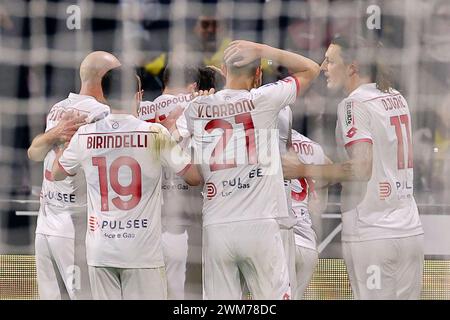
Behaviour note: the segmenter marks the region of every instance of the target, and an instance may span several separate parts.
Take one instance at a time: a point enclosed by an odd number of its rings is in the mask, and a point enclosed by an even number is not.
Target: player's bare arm
[[[347,152],[350,158],[348,161],[340,163],[324,165],[307,165],[300,162],[296,156],[296,154],[291,152],[282,158],[283,168],[283,173],[286,178],[291,179],[303,177],[324,180],[331,182],[352,181],[367,181],[370,179],[372,172],[372,144],[367,142],[359,142],[347,148]]]
[[[298,54],[284,50],[278,49],[267,45],[241,40],[232,41],[224,53],[224,61],[237,61],[233,64],[238,67],[243,66],[257,59],[262,58],[273,60],[284,66],[290,71],[292,76],[296,78],[300,82],[299,95],[303,94],[310,84],[320,73],[320,68],[318,64],[312,60]]]
[[[198,169],[197,165],[193,164],[192,163],[189,167],[182,176],[182,177],[186,182],[187,183],[192,186],[197,186],[203,183],[203,178],[199,170]]]
[[[57,148],[55,159],[53,163],[52,170],[52,175],[54,180],[56,181],[60,181],[65,179],[69,175],[62,167],[59,163],[59,159],[60,159],[68,143],[67,141],[64,147]]]
[[[61,144],[68,142],[78,129],[82,125],[86,123],[86,115],[77,115],[73,112],[68,112],[64,114],[64,115],[56,126],[52,129],[46,132],[47,133],[40,134],[34,138],[31,145],[28,150],[28,155],[29,159],[38,162],[43,161],[48,152],[56,145]]]

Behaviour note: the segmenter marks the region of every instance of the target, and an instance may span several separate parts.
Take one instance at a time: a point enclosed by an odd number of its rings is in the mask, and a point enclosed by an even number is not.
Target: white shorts
[[[167,299],[167,282],[164,267],[154,268],[127,269],[107,267],[97,267],[89,266],[89,276],[91,281],[92,293],[95,300],[163,300]]]
[[[296,271],[296,252],[295,237],[293,228],[288,229],[280,228],[280,231],[284,249],[287,264],[292,297],[296,297],[296,289],[298,285],[298,281]]]
[[[366,241],[358,242],[343,242],[343,254],[355,299],[380,299],[393,300],[397,299],[406,300],[406,299],[413,300],[420,298],[424,258],[423,239],[423,235],[409,237]]]
[[[233,299],[241,299],[242,295],[240,277],[241,273],[253,298],[257,300],[263,299],[270,300],[291,299],[291,293],[287,265],[279,228],[275,220],[270,219],[266,220],[255,220],[211,225],[204,227],[203,236],[203,279],[204,299],[224,300]]]
[[[297,300],[301,300],[311,280],[315,270],[318,260],[318,251],[299,246],[296,246],[295,263],[296,272],[297,276],[297,286],[294,297]]]
[[[40,234],[36,234],[35,239],[35,251],[37,274],[38,288],[40,299],[46,300],[77,299],[92,299],[91,290],[88,275],[84,244],[76,243],[74,239],[56,236],[52,236]]]
[[[188,235],[186,230],[182,234],[175,234],[168,232],[162,232],[162,245],[164,257],[164,260],[166,267],[168,299],[173,300],[184,300],[184,294],[186,275],[186,267],[188,251]]]

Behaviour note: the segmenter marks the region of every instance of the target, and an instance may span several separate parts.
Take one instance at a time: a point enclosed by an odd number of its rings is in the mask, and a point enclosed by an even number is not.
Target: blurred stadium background
[[[392,67],[396,86],[404,95],[409,103],[413,119],[413,136],[415,155],[415,193],[425,230],[425,246],[426,258],[422,299],[450,299],[450,141],[450,1],[446,0],[265,0],[223,1],[81,0],[77,1],[37,0],[1,0],[0,5],[0,299],[37,299],[37,289],[34,259],[34,232],[42,174],[41,165],[28,161],[26,151],[33,137],[44,130],[46,113],[53,104],[79,89],[78,66],[84,56],[94,50],[110,51],[126,62],[139,66],[144,76],[145,100],[153,100],[161,91],[161,76],[169,51],[176,50],[191,63],[220,66],[222,52],[231,39],[248,39],[299,52],[321,63],[330,38],[337,33],[377,36],[382,40],[389,56],[388,64]],[[330,189],[330,205],[322,217],[314,217],[322,258],[306,295],[312,299],[348,299],[352,297],[340,249],[339,188]],[[341,97],[328,95],[322,77],[294,107],[294,128],[320,143],[331,158],[335,159],[334,131],[336,118],[336,106]],[[199,237],[191,239],[190,263],[188,273],[187,298],[198,298],[200,294],[198,253]],[[264,69],[264,81],[273,81],[287,72],[282,67],[266,62]],[[191,227],[200,233],[200,225]]]

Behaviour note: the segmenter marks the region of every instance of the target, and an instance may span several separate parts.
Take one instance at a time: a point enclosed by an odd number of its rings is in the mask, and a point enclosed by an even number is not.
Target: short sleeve
[[[53,118],[52,116],[54,112],[57,112],[57,107],[55,106],[53,106],[50,110],[47,116],[46,121],[46,127],[45,132],[47,132],[55,127],[58,123],[59,122],[51,119]]]
[[[280,140],[284,142],[285,143],[288,141],[291,134],[292,122],[292,112],[289,106],[287,106],[280,110],[278,117],[278,125]]]
[[[184,174],[186,170],[188,170],[191,164],[191,156],[185,152],[183,150],[176,142],[171,136],[168,130],[162,126],[158,126],[158,130],[163,131],[161,132],[168,143],[161,144],[161,156],[162,166],[170,168],[174,172],[180,176]]]
[[[276,107],[279,111],[286,106],[294,103],[300,88],[298,78],[290,76],[276,82],[265,85],[255,90],[255,94],[263,96],[263,99],[267,99],[270,103],[270,105]]]
[[[188,125],[185,112],[183,112],[183,114],[177,119],[176,124],[177,129],[179,133],[183,138],[187,138],[191,136],[191,134],[189,130],[188,129]]]
[[[190,136],[193,134],[194,130],[194,105],[191,101],[187,107],[184,112],[182,116],[184,120],[179,121],[182,126],[184,125],[184,130],[185,128],[184,134],[186,134],[186,136]],[[181,131],[180,133],[183,137],[184,138],[185,137]],[[185,121],[185,123],[183,124],[183,121]],[[178,127],[178,123],[177,121],[177,125]]]
[[[90,123],[103,119],[110,114],[110,108],[106,105],[100,103],[96,103],[95,106],[93,106],[92,110],[88,115],[85,122]]]
[[[79,147],[79,136],[78,131],[72,138],[68,146],[63,153],[59,160],[59,165],[67,174],[71,176],[75,175],[81,164],[79,157],[82,153]]]
[[[338,120],[339,124],[342,129],[341,131],[342,137],[345,147],[348,147],[359,142],[365,142],[372,143],[372,135],[370,131],[370,116],[362,103],[351,99],[346,99],[340,103],[338,107]]]

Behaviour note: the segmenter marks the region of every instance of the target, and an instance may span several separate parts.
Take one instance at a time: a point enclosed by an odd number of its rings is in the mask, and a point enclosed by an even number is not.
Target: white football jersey
[[[187,104],[192,100],[193,96],[192,94],[184,94],[176,95],[164,94],[159,96],[153,101],[143,101],[141,102],[137,112],[138,118],[145,121],[154,123],[156,119],[157,114],[160,121],[164,120],[169,114],[172,111],[178,106],[186,108]]]
[[[278,117],[279,141],[279,146],[280,154],[283,155],[287,152],[288,146],[291,142],[292,128],[292,112],[291,107],[287,106],[280,110]],[[291,191],[290,180],[284,180],[284,186],[286,194],[288,211],[278,218],[285,218],[289,215],[290,219],[283,219],[283,222],[279,222],[287,227],[291,227],[295,222],[291,213],[292,205],[290,194]]]
[[[40,199],[41,206],[37,224],[36,233],[55,236],[74,238],[74,227],[71,215],[86,211],[86,183],[82,172],[74,177],[68,177],[61,181],[54,181],[51,173],[55,155],[54,150],[50,150],[47,154],[44,160],[43,171],[43,180]],[[52,129],[58,124],[65,112],[74,111],[83,115],[87,115],[87,121],[91,122],[105,117],[110,111],[109,107],[97,101],[94,97],[72,93],[70,93],[68,98],[55,104],[51,109],[47,117],[46,132]]]
[[[279,136],[277,128],[279,111],[285,106],[295,101],[298,87],[296,79],[291,76],[281,80],[250,91],[226,89],[209,96],[199,97],[193,100],[186,111],[187,127],[193,134],[193,146],[196,152],[196,163],[200,163],[205,183],[204,190],[203,221],[204,226],[219,223],[249,220],[275,218],[287,214],[287,201],[283,186],[283,178],[279,150]]]
[[[416,203],[413,194],[413,155],[411,135],[411,118],[407,102],[399,92],[394,90],[390,93],[384,93],[377,89],[375,83],[361,85],[338,105],[338,117],[336,131],[336,138],[342,160],[349,159],[345,148],[362,141],[373,144],[373,157],[372,176],[368,183],[364,182],[343,182],[341,195],[343,227],[342,236],[342,241],[356,241],[411,236],[423,233]]]
[[[297,219],[297,223],[294,227],[295,241],[296,245],[308,248],[313,250],[317,250],[316,243],[316,235],[313,228],[308,206],[308,199],[315,196],[314,189],[314,181],[310,179],[300,178],[300,179],[291,179],[291,188],[292,210]],[[299,159],[303,163],[320,165],[325,164],[325,153],[320,145],[294,130],[292,130],[292,147],[297,154]]]
[[[74,136],[60,159],[60,165],[69,174],[76,173],[80,166],[85,172],[88,198],[88,230],[86,238],[87,261],[90,266],[105,266],[123,268],[150,268],[164,266],[161,245],[161,166],[167,166],[179,173],[190,165],[190,157],[178,147],[158,147],[161,143],[156,143],[156,137],[163,135],[170,140],[170,133],[159,124],[149,124],[130,115],[112,114],[106,118],[95,123],[81,127]]]
[[[190,215],[199,213],[198,210],[199,205],[195,205],[196,200],[201,202],[201,187],[197,186],[190,186],[180,177],[168,169],[163,169],[162,183],[163,197],[163,225],[171,224],[172,225],[187,225],[191,224]],[[164,120],[178,105],[184,109],[186,109],[193,96],[192,94],[184,94],[176,95],[164,94],[151,101],[147,101],[141,102],[138,112],[138,118],[148,122],[155,122],[157,112],[160,121]],[[188,139],[184,139],[181,146],[187,146]],[[184,119],[184,116],[179,117]]]
[[[281,109],[278,115],[279,142],[279,146],[280,152],[281,154],[285,154],[287,151],[287,145],[291,142],[292,128],[292,120],[293,120],[291,108],[289,106],[285,106],[285,107]]]

